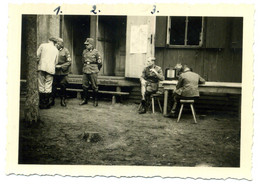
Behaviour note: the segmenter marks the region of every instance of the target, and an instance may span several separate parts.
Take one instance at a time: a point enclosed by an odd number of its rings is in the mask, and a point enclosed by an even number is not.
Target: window
[[[199,47],[202,45],[203,35],[203,25],[204,21],[203,17],[169,17],[168,20],[168,28],[167,43],[171,48],[171,46],[176,47]]]

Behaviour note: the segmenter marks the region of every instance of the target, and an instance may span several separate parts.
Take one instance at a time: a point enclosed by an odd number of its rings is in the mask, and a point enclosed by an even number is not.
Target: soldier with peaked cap
[[[66,88],[68,84],[68,75],[70,70],[71,62],[71,57],[69,52],[67,48],[64,47],[63,39],[61,38],[57,38],[57,42],[56,47],[58,48],[59,52],[58,62],[56,66],[55,74],[53,80],[52,94],[51,101],[51,105],[54,105],[55,103],[55,96],[57,89],[58,86],[60,86],[60,90],[61,106],[65,107],[66,105],[65,98],[66,100]]]
[[[141,91],[142,99],[141,103],[142,105],[140,110],[139,111],[140,114],[146,113],[146,101],[150,95],[157,92],[158,90],[158,82],[164,80],[164,78],[162,70],[160,66],[155,65],[155,60],[157,60],[153,57],[149,57],[147,60],[147,67],[145,67],[140,78],[141,86]]]
[[[53,75],[55,74],[55,66],[58,62],[58,56],[59,52],[55,45],[57,42],[57,38],[53,37],[50,37],[48,43],[42,43],[37,50],[38,73],[38,84],[40,101],[39,106],[41,109],[45,109],[50,107],[49,99],[52,92]]]
[[[83,70],[82,86],[83,90],[83,101],[79,104],[82,105],[87,104],[88,102],[88,89],[91,87],[93,91],[93,104],[94,106],[98,106],[98,87],[97,82],[98,74],[102,66],[102,63],[100,54],[94,47],[94,39],[92,38],[87,38],[85,42],[84,43],[86,47],[82,54]]]

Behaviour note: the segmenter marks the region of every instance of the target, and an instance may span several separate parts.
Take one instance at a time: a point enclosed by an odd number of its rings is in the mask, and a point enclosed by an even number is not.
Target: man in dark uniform
[[[173,94],[174,103],[170,113],[168,116],[169,117],[177,117],[177,115],[179,108],[179,103],[180,99],[195,99],[199,97],[199,93],[198,84],[203,84],[205,83],[205,79],[204,79],[199,75],[191,71],[191,70],[186,64],[182,66],[179,77],[175,92]]]
[[[60,88],[60,93],[61,103],[60,101],[61,106],[66,107],[66,101],[65,103],[66,95],[66,88],[68,84],[68,76],[71,64],[71,57],[69,52],[67,48],[64,47],[63,39],[59,38],[56,39],[58,40],[56,46],[59,51],[58,63],[57,63],[54,77],[53,82],[53,88],[52,92],[51,105],[54,105],[55,103],[55,96],[57,89],[58,85]]]
[[[142,75],[140,78],[141,86],[141,91],[142,99],[141,103],[142,105],[139,111],[139,115],[140,114],[146,113],[146,101],[150,95],[156,93],[158,90],[159,81],[165,80],[164,79],[163,73],[161,67],[158,66],[154,63],[156,59],[153,57],[149,57],[147,61],[147,67],[143,70]]]
[[[83,52],[82,56],[83,68],[83,76],[82,80],[83,94],[83,101],[79,104],[82,105],[87,104],[88,102],[88,90],[90,86],[93,90],[93,100],[94,98],[93,104],[95,107],[98,106],[98,87],[97,82],[98,74],[102,66],[102,63],[100,54],[94,47],[94,39],[88,37],[84,43],[86,47],[86,48]]]

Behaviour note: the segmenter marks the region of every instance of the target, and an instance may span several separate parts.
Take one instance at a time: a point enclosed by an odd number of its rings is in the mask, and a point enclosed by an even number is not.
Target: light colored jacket
[[[58,62],[59,51],[58,50],[53,44],[54,43],[50,42],[48,43],[44,43],[40,45],[37,51],[37,58],[39,62],[38,65],[38,71],[44,71],[50,74],[54,75],[55,73],[55,66]]]

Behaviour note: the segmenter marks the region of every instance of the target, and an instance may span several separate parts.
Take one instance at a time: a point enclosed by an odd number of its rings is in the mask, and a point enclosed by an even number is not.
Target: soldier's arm
[[[157,73],[157,76],[160,81],[163,81],[164,79],[163,73],[161,68],[160,67]]]
[[[98,65],[98,69],[100,70],[102,66],[102,59],[100,54],[97,50],[96,57],[96,58]]]
[[[181,88],[183,84],[181,83],[183,83],[183,79],[181,75],[180,75],[177,83],[176,88],[177,89]]]
[[[200,76],[199,77],[199,84],[205,84],[206,80]]]
[[[65,50],[66,62],[61,65],[62,70],[67,70],[68,68],[69,66],[70,68],[71,63],[71,59],[69,51],[67,49]]]

